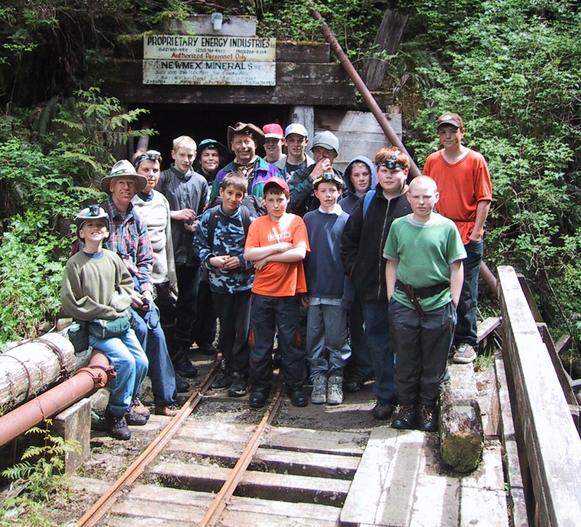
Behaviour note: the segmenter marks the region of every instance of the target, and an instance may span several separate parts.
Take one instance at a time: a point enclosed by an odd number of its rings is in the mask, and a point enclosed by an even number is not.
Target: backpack
[[[211,212],[207,227],[207,236],[208,246],[213,249],[215,231],[220,213],[221,207],[222,206],[218,205],[209,210]],[[246,205],[242,204],[240,206],[241,218],[244,231],[245,235],[247,235],[252,219],[249,208]]]
[[[370,205],[376,192],[375,189],[371,189],[366,192],[366,193],[363,199],[363,218],[365,218]]]

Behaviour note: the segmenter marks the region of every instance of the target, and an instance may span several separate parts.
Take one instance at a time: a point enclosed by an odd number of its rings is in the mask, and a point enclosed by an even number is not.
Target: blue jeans
[[[168,350],[164,333],[159,320],[159,311],[155,305],[149,313],[133,309],[132,326],[149,360],[149,369],[148,374],[152,383],[152,389],[156,405],[165,406],[176,404],[176,384],[175,373]]]
[[[365,327],[365,333],[367,344],[376,378],[374,385],[374,392],[378,401],[384,403],[394,404],[396,401],[396,397],[394,377],[394,356],[390,341],[388,315],[388,303],[387,298],[385,300],[369,301],[362,301],[362,308]]]
[[[294,389],[302,387],[305,368],[305,353],[301,343],[299,324],[299,297],[274,297],[258,295],[252,295],[251,306],[251,318],[249,338],[250,350],[250,380],[255,390],[270,390],[273,376],[272,365],[272,352],[275,330],[278,329],[278,340],[281,357],[281,369],[288,389]]]
[[[476,347],[477,343],[477,319],[478,291],[479,271],[483,256],[484,244],[483,240],[477,241],[472,241],[464,247],[468,257],[463,261],[464,275],[464,281],[457,309],[458,319],[454,340],[455,345],[466,343]]]
[[[419,403],[431,406],[435,405],[439,397],[440,387],[446,373],[447,361],[453,337],[456,320],[456,309],[451,302],[443,307],[426,313],[425,319],[421,320],[416,311],[392,300],[389,305],[389,317],[392,342],[396,358],[395,378],[398,402],[403,405],[415,405]]]
[[[137,395],[142,382],[146,375],[148,367],[148,360],[132,328],[128,329],[121,337],[102,339],[89,335],[89,345],[104,353],[110,361],[116,372],[116,376],[109,386],[110,395],[107,412],[115,416],[120,417],[127,413],[133,400]]]
[[[318,304],[309,306],[307,314],[307,329],[306,344],[307,354],[310,366],[310,377],[312,382],[318,376],[338,375],[342,376],[345,363],[350,351],[347,344],[346,325],[346,310],[341,306]]]

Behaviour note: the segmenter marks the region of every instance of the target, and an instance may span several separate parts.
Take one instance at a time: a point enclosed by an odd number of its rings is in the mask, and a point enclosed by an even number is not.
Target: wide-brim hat
[[[261,129],[252,123],[247,123],[239,122],[232,126],[228,126],[227,135],[227,141],[230,148],[232,140],[234,134],[243,134],[252,136],[256,144],[257,148],[263,146],[264,142],[264,135]]]
[[[127,160],[120,160],[114,164],[109,174],[102,179],[100,184],[100,188],[103,192],[110,193],[109,187],[112,180],[116,178],[123,177],[135,179],[137,193],[144,190],[147,184],[147,178],[144,176],[137,173],[132,163]]]

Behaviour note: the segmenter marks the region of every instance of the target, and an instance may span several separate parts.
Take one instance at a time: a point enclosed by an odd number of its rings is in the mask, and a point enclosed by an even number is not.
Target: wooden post
[[[534,517],[538,519],[538,525],[551,526],[577,525],[581,516],[581,442],[571,416],[569,408],[547,350],[536,327],[536,323],[514,269],[508,266],[502,266],[498,268],[499,282],[499,291],[504,330],[503,347],[509,362],[514,384],[514,396],[520,429],[516,436],[522,438],[531,476],[534,501]]]

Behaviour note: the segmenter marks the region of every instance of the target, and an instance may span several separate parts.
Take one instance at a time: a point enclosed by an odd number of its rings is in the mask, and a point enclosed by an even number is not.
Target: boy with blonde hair
[[[454,222],[432,211],[439,198],[435,181],[426,176],[419,176],[411,182],[407,196],[413,213],[394,221],[386,241],[383,255],[387,259],[386,272],[387,296],[390,301],[389,308],[390,335],[396,357],[395,380],[399,405],[392,421],[392,428],[405,429],[417,428],[424,431],[437,431],[437,415],[436,408],[440,386],[445,374],[448,354],[452,343],[456,321],[456,312],[463,280],[462,260],[467,256]]]

